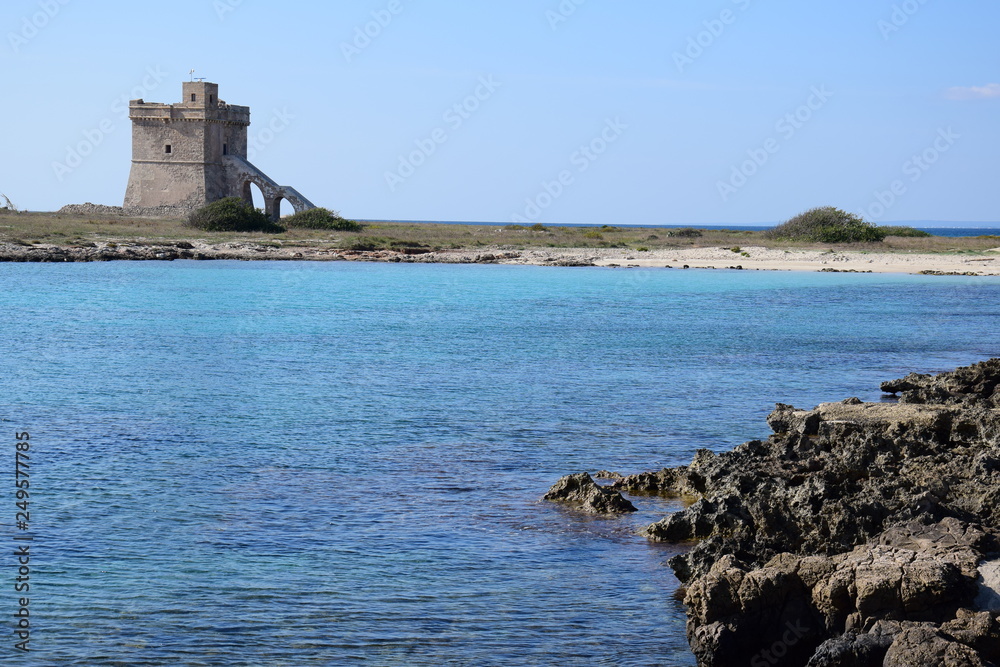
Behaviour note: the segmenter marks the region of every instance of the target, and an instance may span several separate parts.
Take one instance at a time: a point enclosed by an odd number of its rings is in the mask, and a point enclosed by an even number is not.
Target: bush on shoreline
[[[229,197],[209,204],[191,213],[187,222],[188,226],[205,231],[222,232],[252,232],[281,233],[287,230],[283,227],[274,223],[261,211],[237,197]]]
[[[907,226],[883,226],[879,228],[886,233],[886,236],[891,236],[911,238],[926,238],[934,236],[928,232]]]
[[[703,236],[703,231],[693,228],[681,228],[679,229],[675,229],[667,232],[667,237],[694,238],[698,238]]]
[[[281,219],[282,224],[288,228],[296,228],[316,230],[327,230],[353,232],[359,232],[363,229],[362,225],[354,221],[345,219],[338,213],[325,208],[319,207],[300,212]]]
[[[850,243],[883,242],[887,234],[884,229],[866,221],[858,216],[834,207],[820,207],[806,211],[771,229],[764,232],[765,238],[826,243]]]

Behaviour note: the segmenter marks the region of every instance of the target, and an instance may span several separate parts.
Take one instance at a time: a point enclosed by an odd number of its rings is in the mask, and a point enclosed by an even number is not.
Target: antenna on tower
[[[192,83],[194,81],[194,77],[195,69],[191,69],[189,73],[191,77],[191,78]]]

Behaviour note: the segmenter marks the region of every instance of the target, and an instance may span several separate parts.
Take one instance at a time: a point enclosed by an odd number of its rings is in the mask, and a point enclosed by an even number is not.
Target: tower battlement
[[[266,212],[274,219],[280,217],[280,200],[288,200],[297,211],[315,207],[294,189],[280,186],[247,160],[247,129],[250,124],[250,107],[228,104],[219,98],[218,84],[202,81],[183,82],[181,102],[172,104],[148,103],[140,99],[130,101],[129,113],[133,129],[132,165],[124,203],[125,212],[142,215],[184,216],[196,209],[223,198],[236,196],[252,203],[251,184],[256,184],[264,194]]]
[[[203,82],[184,82],[183,87],[182,102],[173,104],[147,103],[143,100],[132,100],[130,104],[130,119],[135,120],[187,121],[196,120],[248,126],[250,123],[250,108],[245,106],[230,105],[218,98],[218,84]]]

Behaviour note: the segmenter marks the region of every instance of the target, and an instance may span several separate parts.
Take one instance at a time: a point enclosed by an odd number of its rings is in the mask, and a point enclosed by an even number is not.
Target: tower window
[[[167,154],[171,154],[172,152],[172,145],[168,144],[166,145],[165,146],[165,153]]]
[[[196,102],[196,98],[197,98],[196,94],[192,93],[191,96],[191,102]]]
[[[228,145],[229,144],[225,143],[223,145],[223,155],[228,155]]]
[[[210,104],[214,104],[215,101],[214,96],[215,95],[210,95],[209,98]]]

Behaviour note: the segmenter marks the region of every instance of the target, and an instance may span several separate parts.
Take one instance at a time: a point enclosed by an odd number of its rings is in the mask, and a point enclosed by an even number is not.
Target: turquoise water
[[[694,665],[684,638],[683,607],[670,596],[677,583],[664,563],[677,548],[646,543],[634,531],[672,509],[668,501],[637,499],[638,515],[622,519],[590,519],[537,500],[563,473],[604,468],[630,472],[686,463],[700,446],[720,450],[769,433],[763,419],[777,401],[803,406],[854,396],[878,401],[878,382],[916,370],[942,370],[998,355],[1000,278],[340,263],[138,262],[126,263],[0,265],[2,455],[13,459],[15,429],[32,436],[32,652],[25,665],[480,665],[503,664]],[[5,486],[3,551],[13,551],[13,492]],[[2,614],[15,613],[13,586],[2,585]]]

